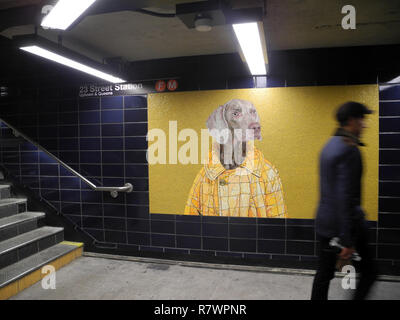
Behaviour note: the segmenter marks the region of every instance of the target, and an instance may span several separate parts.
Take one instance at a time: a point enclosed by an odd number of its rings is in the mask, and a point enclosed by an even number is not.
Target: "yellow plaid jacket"
[[[215,147],[209,153],[208,161],[202,168],[196,177],[191,188],[185,208],[184,214],[191,215],[222,216],[245,217],[272,217],[287,218],[287,210],[285,205],[282,185],[278,170],[268,161],[264,157],[262,153],[258,149],[254,147],[254,142],[247,142],[247,152],[245,160],[240,166],[232,170],[226,170],[219,160],[219,148]]]

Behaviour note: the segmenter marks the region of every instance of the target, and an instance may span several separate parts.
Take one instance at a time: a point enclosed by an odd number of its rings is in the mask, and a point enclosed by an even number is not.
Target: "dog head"
[[[228,143],[231,132],[233,132],[237,140],[243,142],[256,139],[261,140],[261,132],[260,119],[256,110],[252,103],[246,100],[234,99],[218,107],[209,117],[207,121],[207,127],[209,130],[211,135],[215,138],[218,143],[223,144]]]

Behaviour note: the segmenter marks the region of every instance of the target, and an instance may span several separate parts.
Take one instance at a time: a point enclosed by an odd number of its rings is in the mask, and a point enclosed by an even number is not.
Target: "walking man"
[[[339,127],[324,147],[320,155],[320,199],[315,222],[317,236],[320,242],[318,268],[314,279],[311,300],[327,300],[330,280],[334,278],[335,268],[338,258],[342,260],[349,260],[356,250],[361,257],[361,261],[354,265],[361,275],[358,285],[353,298],[357,300],[365,298],[376,277],[376,273],[373,261],[367,245],[368,241],[366,221],[364,217],[364,213],[360,205],[361,201],[362,160],[358,146],[364,145],[359,139],[362,131],[365,127],[365,115],[373,113],[365,105],[355,102],[346,102],[338,108],[336,115]],[[329,245],[329,241],[334,237],[339,237],[343,248],[338,255]]]

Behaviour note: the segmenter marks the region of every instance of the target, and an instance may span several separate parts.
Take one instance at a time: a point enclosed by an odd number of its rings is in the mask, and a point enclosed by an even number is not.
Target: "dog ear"
[[[207,120],[206,124],[211,136],[215,139],[218,143],[223,144],[227,143],[228,140],[229,130],[228,124],[225,117],[225,112],[227,105],[228,104],[223,104],[225,105],[220,106],[211,114]]]

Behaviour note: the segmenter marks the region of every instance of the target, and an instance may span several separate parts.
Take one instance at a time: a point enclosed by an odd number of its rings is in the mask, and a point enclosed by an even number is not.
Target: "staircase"
[[[69,262],[82,255],[83,247],[83,243],[77,243],[64,241],[64,229],[60,227],[41,226],[41,219],[45,217],[45,213],[41,212],[33,212],[27,211],[27,199],[12,197],[11,189],[12,185],[4,181],[4,178],[0,171],[0,300],[7,299],[37,282],[47,275],[46,273],[42,274],[42,267],[46,265],[52,265],[56,270],[69,263]]]

